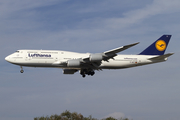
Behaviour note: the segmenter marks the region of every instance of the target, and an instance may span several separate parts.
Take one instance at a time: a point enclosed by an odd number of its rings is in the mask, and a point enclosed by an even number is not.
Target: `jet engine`
[[[67,62],[67,66],[70,67],[79,67],[80,65],[80,60],[79,59],[75,59],[73,60],[68,60]]]
[[[103,55],[101,54],[90,54],[90,56],[89,60],[92,62],[102,61],[103,59]]]

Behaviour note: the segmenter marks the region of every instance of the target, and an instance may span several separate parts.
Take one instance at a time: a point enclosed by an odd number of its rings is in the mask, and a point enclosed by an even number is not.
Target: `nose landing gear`
[[[23,73],[24,71],[22,66],[20,66],[21,68],[20,72]]]

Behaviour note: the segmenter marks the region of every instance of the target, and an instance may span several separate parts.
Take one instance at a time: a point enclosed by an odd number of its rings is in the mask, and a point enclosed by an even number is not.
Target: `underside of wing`
[[[79,70],[76,69],[63,69],[63,74],[73,74]]]

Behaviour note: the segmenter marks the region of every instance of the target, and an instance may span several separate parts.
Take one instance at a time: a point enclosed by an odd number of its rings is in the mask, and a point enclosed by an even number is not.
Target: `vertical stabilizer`
[[[171,35],[164,35],[162,36],[147,48],[138,55],[164,55],[164,53],[168,45],[169,41],[171,37]]]

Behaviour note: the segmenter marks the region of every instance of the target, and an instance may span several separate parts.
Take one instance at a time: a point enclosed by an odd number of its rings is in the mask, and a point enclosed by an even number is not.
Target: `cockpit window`
[[[19,53],[19,51],[16,51],[16,53]]]

